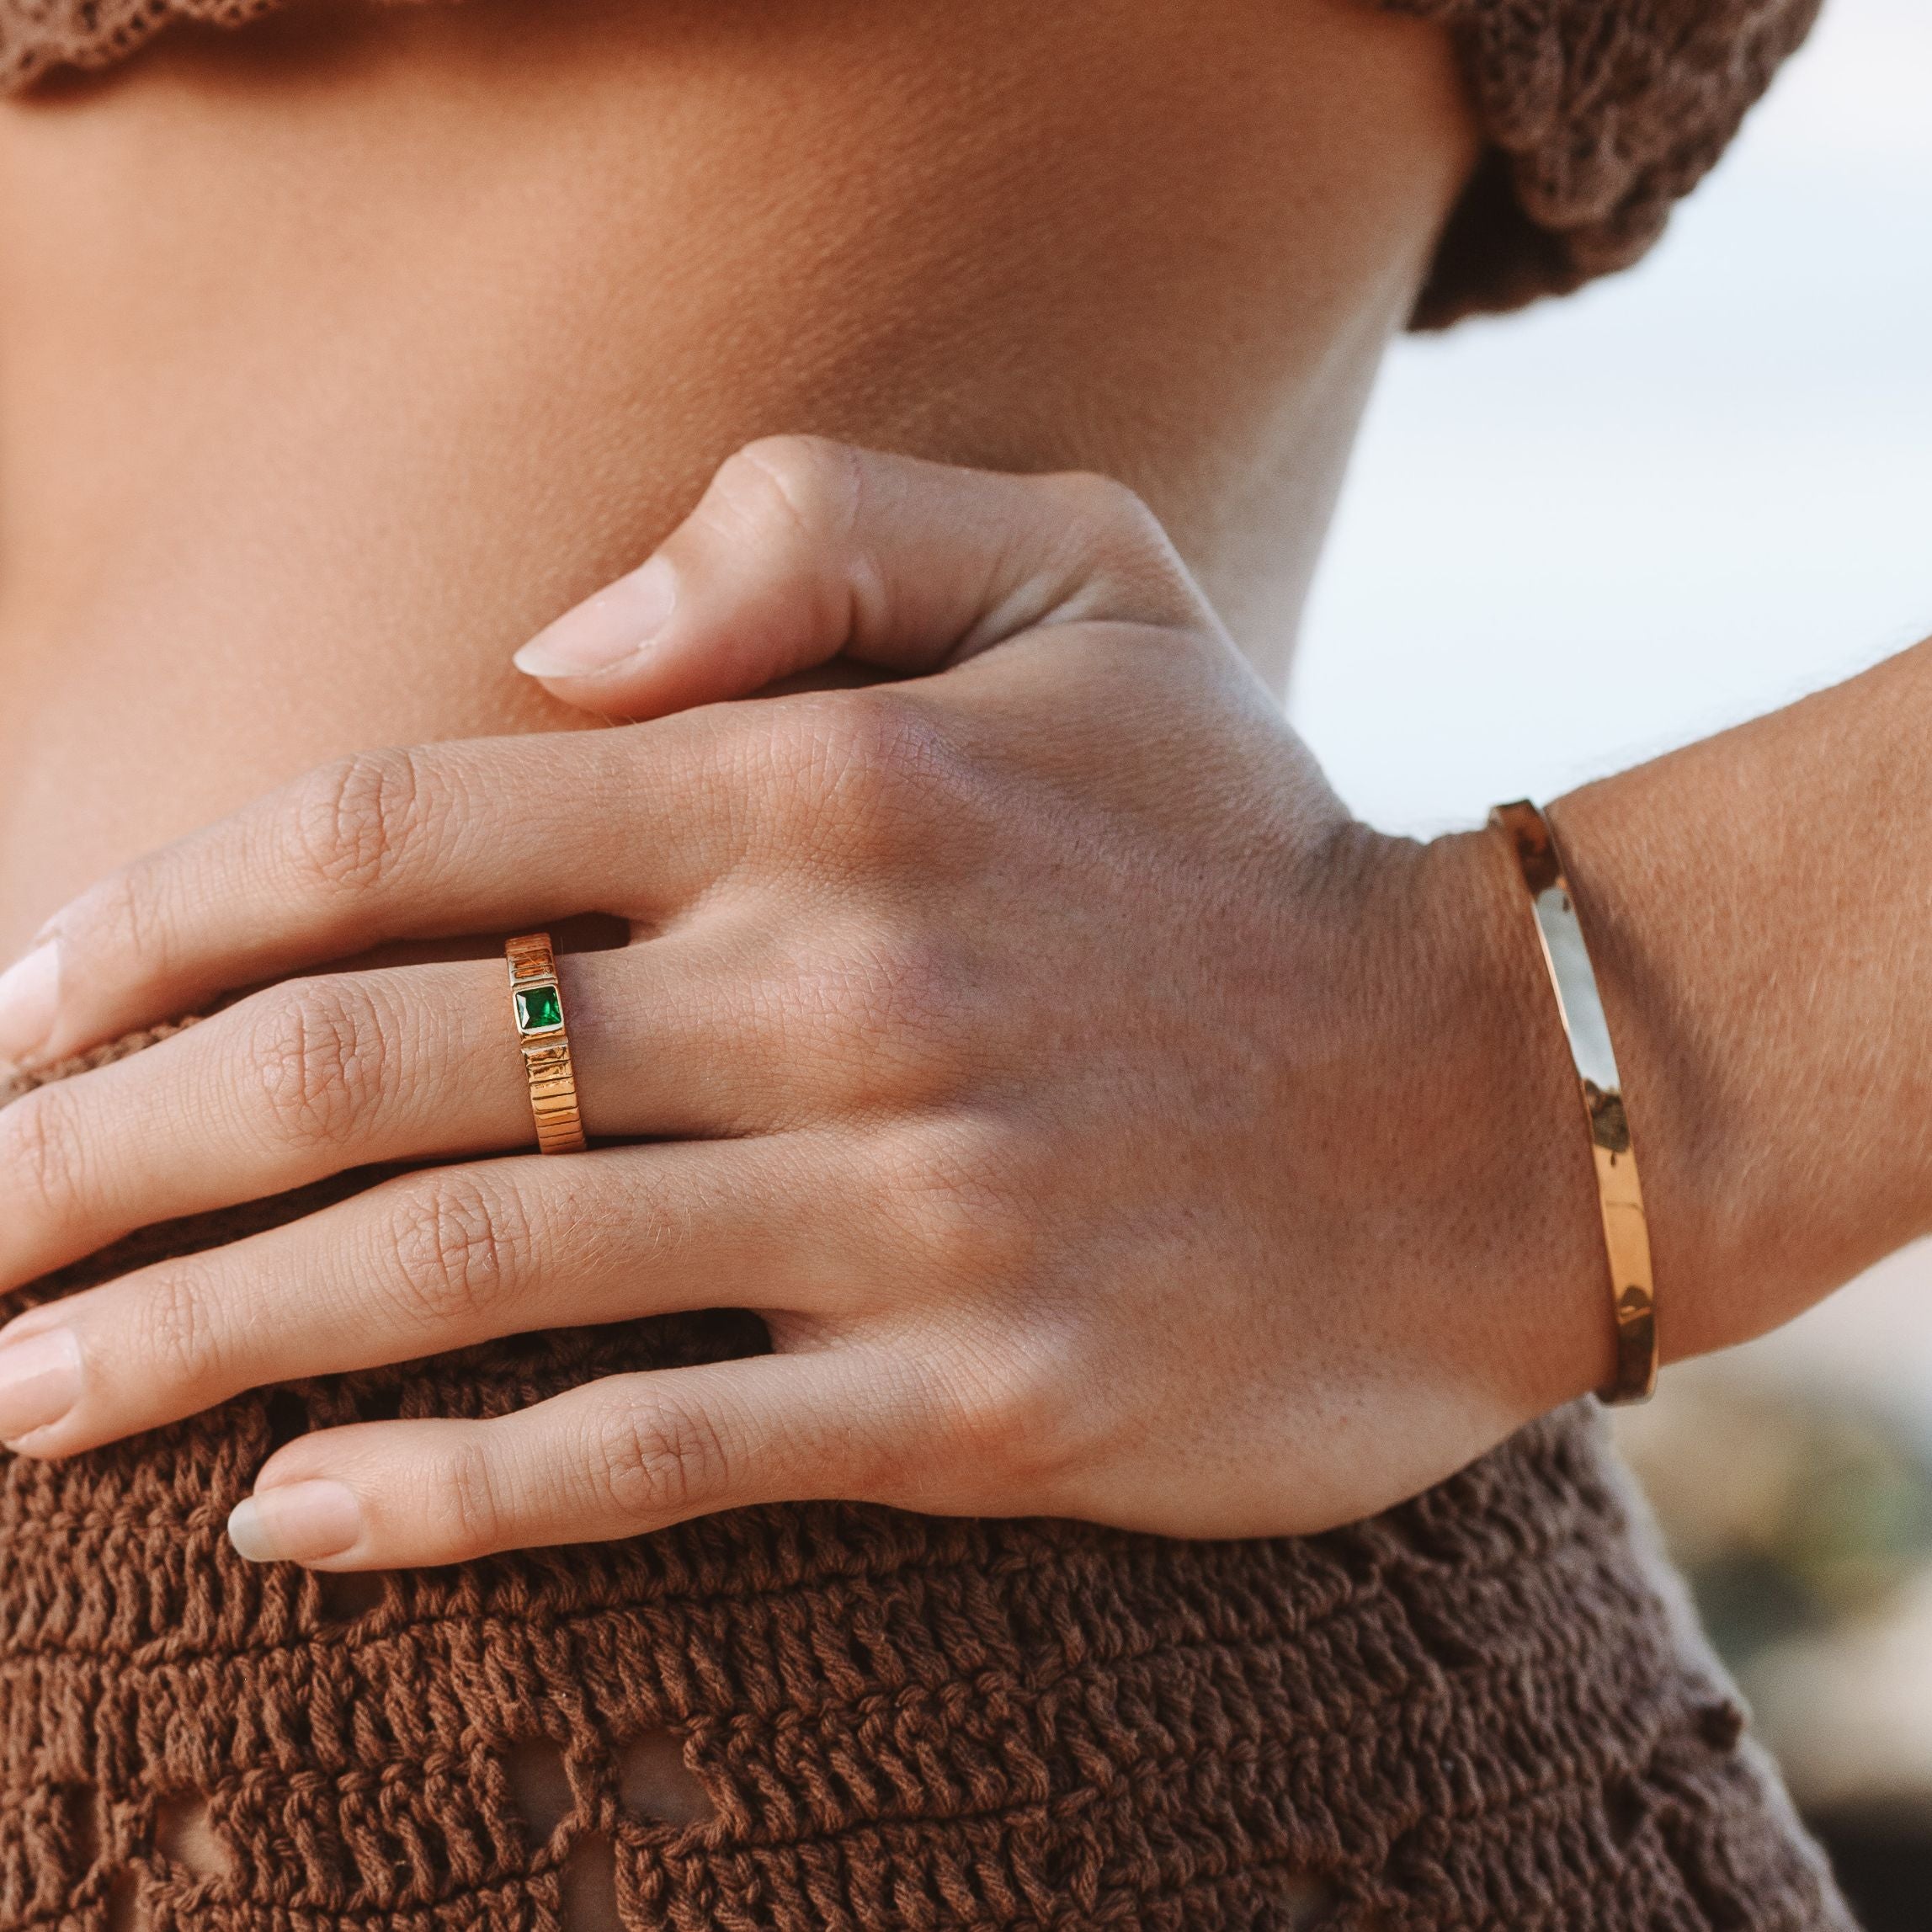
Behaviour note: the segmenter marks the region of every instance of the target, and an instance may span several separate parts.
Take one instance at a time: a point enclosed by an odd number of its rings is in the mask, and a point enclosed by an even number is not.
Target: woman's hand
[[[653,562],[527,648],[522,661],[577,704],[649,721],[599,733],[460,743],[352,758],[116,876],[60,914],[0,1026],[45,1061],[249,984],[278,982],[141,1056],[40,1088],[0,1114],[0,1287],[14,1287],[138,1226],[265,1195],[365,1163],[434,1163],[301,1221],[33,1309],[0,1333],[0,1429],[21,1454],[57,1457],[202,1409],[251,1386],[409,1359],[510,1333],[724,1305],[758,1309],[776,1346],[769,1357],[604,1380],[499,1421],[387,1421],[308,1434],[272,1456],[235,1526],[246,1552],[346,1569],[443,1563],[498,1548],[613,1537],[740,1504],[835,1496],[944,1513],[1066,1514],[1190,1536],[1313,1531],[1408,1496],[1604,1374],[1610,1344],[1587,1152],[1530,929],[1499,846],[1386,841],[1349,821],[1137,501],[1097,479],[995,477],[787,439],[739,455]],[[591,911],[629,921],[632,944],[562,962],[587,1127],[609,1147],[538,1158],[500,957],[290,976],[401,941],[535,927]],[[841,655],[917,681],[724,703]]]

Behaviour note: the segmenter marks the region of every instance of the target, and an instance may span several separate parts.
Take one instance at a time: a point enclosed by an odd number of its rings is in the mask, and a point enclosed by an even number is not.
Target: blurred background
[[[1418,834],[1479,822],[1494,800],[1549,796],[1846,676],[1932,632],[1932,7],[1924,0],[1828,0],[1820,27],[1647,263],[1572,300],[1398,347],[1373,407],[1312,608],[1290,706],[1345,798],[1374,823]],[[1903,1253],[1778,1336],[1668,1373],[1655,1402],[1618,1418],[1621,1438],[1800,1804],[1825,1839],[1870,1932],[1932,1929],[1932,1245]]]

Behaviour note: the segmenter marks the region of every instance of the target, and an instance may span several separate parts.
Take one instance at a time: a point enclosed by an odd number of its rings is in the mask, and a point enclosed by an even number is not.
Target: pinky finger
[[[357,1424],[306,1435],[276,1452],[229,1519],[230,1538],[241,1555],[256,1562],[291,1561],[330,1571],[436,1567],[515,1548],[607,1541],[647,1532],[688,1518],[758,1503],[902,1494],[920,1447],[919,1407],[908,1382],[878,1355],[854,1347],[608,1377],[498,1420],[428,1420]]]

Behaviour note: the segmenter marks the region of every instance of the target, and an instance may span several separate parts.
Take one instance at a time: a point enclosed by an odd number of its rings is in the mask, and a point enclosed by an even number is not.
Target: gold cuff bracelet
[[[1531,900],[1545,963],[1581,1088],[1591,1138],[1604,1234],[1611,1279],[1616,1355],[1612,1380],[1597,1393],[1606,1404],[1644,1402],[1654,1391],[1658,1360],[1654,1285],[1647,1227],[1621,1082],[1599,989],[1553,833],[1540,809],[1523,801],[1496,806],[1488,824],[1508,840]]]
[[[548,934],[534,934],[510,939],[506,948],[512,996],[513,1018],[524,1060],[540,1151],[546,1155],[583,1152],[587,1147],[578,1104],[574,1072],[553,950]]]

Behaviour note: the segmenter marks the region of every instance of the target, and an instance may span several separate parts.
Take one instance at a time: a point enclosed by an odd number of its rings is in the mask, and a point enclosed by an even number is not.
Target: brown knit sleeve
[[[1802,42],[1823,0],[1380,0],[1387,9],[1441,21],[1454,32],[1488,146],[1446,230],[1412,322],[1419,328],[1440,328],[1473,311],[1509,310],[1634,263],[1661,235],[1672,207],[1718,159],[1783,61]]]

